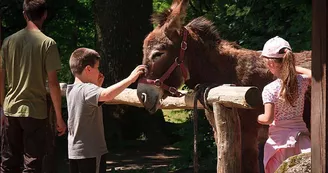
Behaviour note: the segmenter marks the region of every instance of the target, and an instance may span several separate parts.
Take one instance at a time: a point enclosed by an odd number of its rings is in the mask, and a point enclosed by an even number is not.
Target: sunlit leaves
[[[153,11],[156,12],[162,12],[167,9],[170,8],[170,7],[172,0],[153,0]]]

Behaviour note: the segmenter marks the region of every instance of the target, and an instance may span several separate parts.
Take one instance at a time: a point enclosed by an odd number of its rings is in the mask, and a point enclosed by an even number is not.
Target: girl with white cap
[[[262,93],[262,97],[264,106],[264,114],[258,115],[258,121],[260,124],[269,125],[269,137],[266,142],[264,149],[264,167],[266,173],[273,173],[280,165],[286,159],[291,156],[312,151],[311,150],[311,143],[308,130],[303,120],[304,99],[306,91],[311,81],[311,70],[306,69],[301,67],[295,66],[295,57],[289,44],[287,41],[280,37],[276,36],[276,37],[269,39],[265,44],[260,58],[265,58],[266,64],[272,74],[277,77],[277,79],[265,86]]]

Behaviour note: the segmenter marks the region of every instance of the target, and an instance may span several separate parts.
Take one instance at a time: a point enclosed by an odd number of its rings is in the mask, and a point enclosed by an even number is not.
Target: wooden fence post
[[[328,15],[327,10],[328,6],[327,0],[313,0],[312,3],[312,78],[311,101],[311,165],[311,169],[313,173],[326,173],[328,170],[327,157],[328,159],[327,144],[328,139],[327,130],[327,126],[328,122],[327,115],[327,101],[326,103],[327,95],[327,70],[326,66],[327,60],[327,25]]]
[[[240,121],[238,113],[236,108],[228,108],[217,102],[213,102],[213,108],[216,127],[218,143],[217,148],[217,173],[241,173],[241,136]]]

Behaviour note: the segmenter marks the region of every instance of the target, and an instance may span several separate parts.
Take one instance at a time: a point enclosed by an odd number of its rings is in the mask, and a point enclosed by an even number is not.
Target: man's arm
[[[61,105],[61,92],[57,76],[57,72],[55,71],[51,71],[49,72],[48,73],[48,82],[50,93],[51,98],[54,108],[56,114],[57,124],[57,131],[59,132],[59,136],[63,135],[64,134],[66,130],[66,126],[62,118]]]

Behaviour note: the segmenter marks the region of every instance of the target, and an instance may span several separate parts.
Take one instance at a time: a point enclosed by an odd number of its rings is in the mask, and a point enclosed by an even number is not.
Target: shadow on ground
[[[110,152],[107,157],[107,167],[109,172],[117,171],[122,172],[130,172],[133,170],[141,172],[168,172],[168,167],[173,160],[179,157],[179,149],[168,146],[162,148],[144,147],[133,148],[125,149],[124,151],[120,151]]]
[[[104,124],[105,136],[109,151],[107,155],[107,172],[116,173],[165,173],[170,172],[173,161],[179,158],[182,153],[179,148],[171,147],[176,142],[181,140],[181,136],[173,133],[182,128],[183,124],[178,124],[165,122],[162,111],[158,111],[158,114],[150,115],[147,111],[145,115],[145,110],[131,107],[125,113],[118,118],[114,116],[104,116]],[[56,149],[55,153],[56,161],[56,169],[51,173],[69,173],[68,168],[67,134],[66,136],[56,137]],[[193,172],[190,170],[184,171],[175,171],[175,173],[180,173]],[[114,110],[118,109],[117,107],[113,107]]]
[[[170,164],[176,159],[180,157],[179,149],[171,146],[158,147],[150,146],[141,142],[133,142],[133,145],[126,146],[120,149],[110,150],[107,156],[107,172],[124,173],[163,173],[170,172],[169,169]],[[65,137],[58,137],[56,142],[57,144],[56,150],[57,164],[57,173],[68,173],[67,141]],[[181,173],[192,172],[191,170],[175,171],[177,173]],[[131,143],[129,140],[127,143]]]

